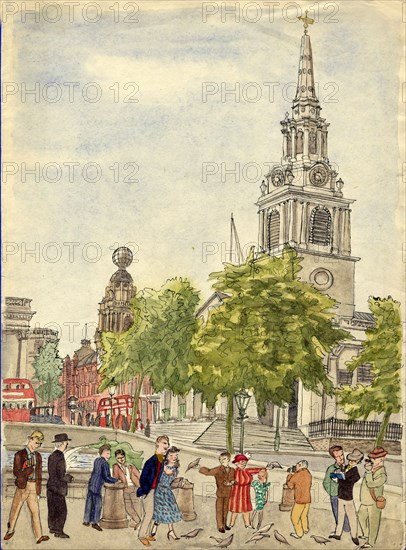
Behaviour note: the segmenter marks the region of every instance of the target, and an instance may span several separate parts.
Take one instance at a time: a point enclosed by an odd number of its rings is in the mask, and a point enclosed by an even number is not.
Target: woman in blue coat
[[[168,540],[172,539],[179,540],[179,537],[175,533],[173,524],[182,520],[182,516],[180,512],[173,492],[171,488],[171,484],[177,476],[179,465],[178,457],[179,449],[175,447],[170,447],[166,453],[162,472],[154,494],[154,505],[153,520],[155,524],[167,524],[169,529],[167,534]]]

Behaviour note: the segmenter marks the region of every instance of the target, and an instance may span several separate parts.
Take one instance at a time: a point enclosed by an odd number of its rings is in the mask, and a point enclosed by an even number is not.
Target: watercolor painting
[[[1,6],[2,237],[2,549],[29,549],[41,544],[50,549],[205,548],[313,549],[325,544],[331,549],[369,548],[401,550],[405,547],[404,407],[405,383],[403,359],[405,230],[405,1],[278,2],[167,0],[78,2],[3,2]]]

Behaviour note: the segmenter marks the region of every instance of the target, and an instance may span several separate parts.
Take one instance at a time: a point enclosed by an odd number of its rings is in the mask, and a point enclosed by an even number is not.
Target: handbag
[[[370,493],[372,498],[375,502],[376,506],[380,509],[384,509],[386,505],[386,501],[385,497],[381,496],[380,497],[376,497],[375,492],[373,488],[370,488]]]

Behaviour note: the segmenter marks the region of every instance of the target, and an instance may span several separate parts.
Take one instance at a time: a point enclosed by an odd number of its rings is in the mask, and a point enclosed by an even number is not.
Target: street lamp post
[[[113,430],[113,405],[112,400],[116,390],[117,386],[113,377],[108,387],[108,392],[110,396],[110,400],[111,420],[111,427]]]
[[[243,451],[244,437],[244,421],[248,416],[246,412],[251,396],[246,390],[242,390],[236,394],[235,393],[235,398],[239,414],[238,420],[241,422],[240,433],[240,446],[239,451],[242,455]]]
[[[71,413],[71,416],[70,421],[72,425],[74,424],[75,414],[76,411],[78,407],[78,397],[72,395],[68,397],[68,407]]]
[[[274,443],[274,449],[277,453],[279,451],[280,445],[280,407],[277,407],[276,427]]]

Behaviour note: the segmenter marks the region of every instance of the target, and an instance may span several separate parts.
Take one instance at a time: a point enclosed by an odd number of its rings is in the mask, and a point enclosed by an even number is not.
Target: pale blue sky
[[[72,24],[64,17],[55,25],[44,21],[6,24],[3,54],[7,60],[3,80],[31,87],[38,82],[42,93],[47,83],[57,83],[63,92],[60,102],[34,101],[31,95],[22,104],[20,92],[9,96],[3,110],[13,129],[6,137],[2,161],[32,164],[78,162],[81,170],[86,163],[99,163],[103,173],[98,183],[87,183],[80,175],[71,183],[65,167],[60,182],[35,181],[31,175],[24,184],[19,174],[3,184],[6,229],[3,239],[19,251],[4,258],[3,294],[31,297],[37,323],[96,323],[98,304],[114,268],[110,258],[114,244],[136,243],[139,249],[130,270],[138,288],[160,285],[166,278],[177,275],[188,277],[202,290],[202,298],[209,296],[208,274],[222,267],[220,252],[202,260],[203,243],[229,243],[229,213],[234,212],[241,243],[257,242],[258,224],[255,203],[259,195],[260,180],[235,182],[231,175],[223,183],[219,174],[202,181],[202,163],[235,164],[279,162],[281,153],[280,121],[291,106],[281,92],[284,85],[296,81],[302,25],[284,20],[281,5],[275,8],[274,22],[270,23],[262,2],[263,17],[256,23],[221,21],[220,12],[202,23],[201,3],[147,4],[139,1],[138,24],[112,23],[104,1],[102,21],[88,24],[80,17]],[[401,2],[339,2],[335,23],[326,23],[326,12],[320,2],[320,20],[310,28],[314,58],[314,69],[324,116],[330,124],[329,157],[338,166],[346,197],[356,199],[352,212],[352,254],[363,258],[356,266],[356,309],[365,310],[368,295],[399,295],[402,237],[396,226],[396,215],[400,216],[398,130],[399,72],[401,65]],[[202,103],[202,82],[236,84],[257,83],[263,95],[257,102],[220,101],[220,92]],[[113,182],[112,164],[138,163],[137,183]],[[115,82],[126,96],[132,89],[122,90],[126,82],[138,83],[137,103],[114,103],[112,87]],[[90,82],[96,82],[102,91],[102,99],[94,104],[84,101],[80,91]],[[77,329],[72,343],[65,327],[61,336],[61,354],[72,353],[78,346],[82,333]],[[89,242],[97,243],[102,256],[95,264],[83,258],[82,251]],[[55,241],[63,254],[58,262],[45,261],[42,253],[56,254],[48,244]],[[79,82],[74,103],[69,102],[67,82]],[[31,250],[39,242],[40,260],[24,255],[24,244]],[[66,242],[79,242],[71,263]],[[276,83],[274,101],[269,101],[267,82]],[[325,101],[334,89],[336,102]]]

